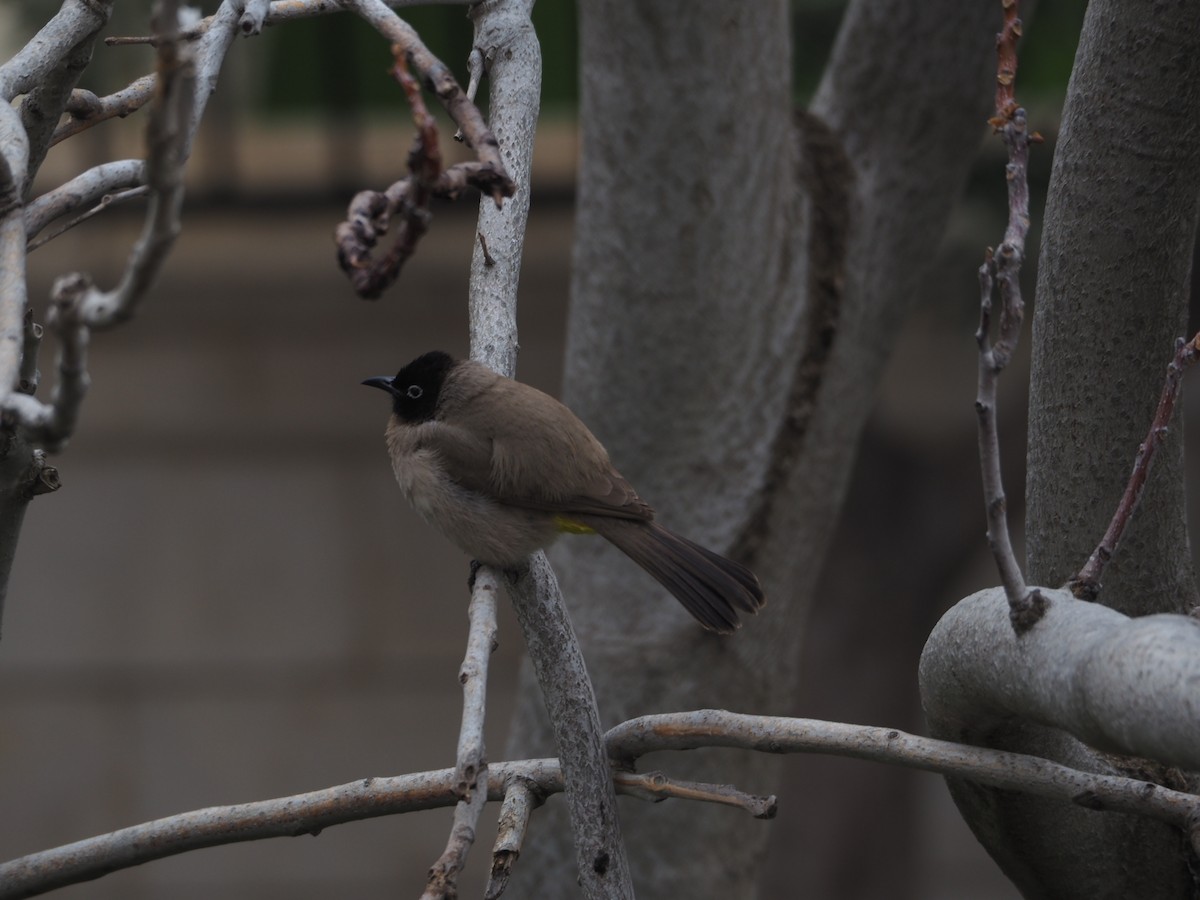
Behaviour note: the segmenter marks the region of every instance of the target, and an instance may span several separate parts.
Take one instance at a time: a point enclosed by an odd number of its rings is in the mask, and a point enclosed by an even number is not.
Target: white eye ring
[[[423,390],[419,385],[413,384],[406,389],[405,393],[408,398],[413,400],[420,399],[423,395]]]

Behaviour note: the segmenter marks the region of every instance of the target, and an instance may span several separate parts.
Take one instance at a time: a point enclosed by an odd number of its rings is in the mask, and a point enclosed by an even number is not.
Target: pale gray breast
[[[428,445],[431,437],[439,437],[442,430],[436,423],[408,426],[392,422],[387,431],[387,440],[396,479],[404,495],[419,514],[462,550],[481,562],[504,566],[514,565],[536,550],[546,546],[558,535],[553,516],[545,512],[515,508],[495,502],[483,494],[461,484],[446,473],[446,461],[437,449]]]

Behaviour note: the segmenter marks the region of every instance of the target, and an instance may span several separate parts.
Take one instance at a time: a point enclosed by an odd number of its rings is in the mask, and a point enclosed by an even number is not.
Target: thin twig
[[[41,195],[26,205],[24,212],[25,226],[28,238],[32,239],[54,220],[84,208],[102,199],[106,195],[144,184],[146,180],[146,164],[144,160],[128,159],[103,163],[84,172],[61,185]]]
[[[770,819],[775,817],[777,810],[777,800],[774,795],[764,796],[749,794],[730,785],[702,783],[672,779],[660,772],[639,773],[627,772],[615,772],[614,781],[621,793],[654,802],[660,802],[670,798],[702,801],[735,807],[744,811],[759,819]]]
[[[490,267],[495,265],[496,261],[490,254],[484,234],[480,231],[477,236],[478,240],[483,256],[483,262],[486,267]]]
[[[497,573],[490,567],[482,566],[475,573],[471,599],[468,610],[470,624],[468,644],[459,677],[463,688],[463,711],[456,760],[460,795],[464,800],[469,799],[471,787],[475,784],[478,772],[486,763],[483,729],[485,718],[489,658],[496,646],[497,624],[496,598],[499,588]]]
[[[488,798],[489,788],[487,767],[485,763],[478,769],[478,781],[470,792],[470,799],[460,799],[456,806],[454,819],[446,849],[430,869],[426,887],[420,900],[455,900],[457,896],[457,876],[465,864],[467,855],[474,842],[478,820]]]
[[[468,100],[475,101],[484,70],[484,57],[479,48],[475,47],[470,51],[467,62],[469,79],[466,94]],[[462,143],[466,140],[461,127],[456,130],[453,139],[457,142]]]
[[[456,759],[456,789],[459,799],[446,848],[431,868],[422,900],[453,900],[457,895],[457,875],[462,869],[475,838],[477,823],[487,798],[488,787],[486,754],[483,731],[485,718],[488,663],[496,645],[497,623],[496,597],[499,586],[496,570],[482,565],[473,572],[471,599],[468,610],[470,624],[468,642],[459,677],[463,688],[463,710]]]
[[[40,379],[40,374],[38,368],[38,356],[44,332],[43,326],[34,321],[32,309],[27,309],[24,318],[24,333],[22,345],[22,353],[19,380],[15,390],[20,393],[31,395],[36,393]]]
[[[32,252],[89,219],[115,205],[127,200],[146,195],[150,188],[146,185],[140,185],[103,195],[96,205],[54,229],[29,242],[27,249]]]
[[[1139,446],[1127,486],[1104,536],[1081,570],[1067,582],[1066,586],[1078,599],[1095,601],[1102,587],[1102,579],[1104,568],[1117,551],[1125,532],[1141,501],[1150,471],[1160,447],[1164,443],[1182,385],[1183,373],[1200,358],[1200,331],[1189,341],[1178,340],[1173,359],[1169,364],[1161,396],[1147,436]]]
[[[353,206],[375,206],[379,200],[368,192],[362,192],[354,198],[350,217],[335,229],[339,263],[359,295],[366,299],[377,299],[397,278],[404,264],[413,254],[419,241],[427,231],[431,216],[429,207],[442,172],[441,154],[438,144],[436,123],[423,102],[419,85],[409,72],[405,53],[400,45],[394,45],[395,63],[392,72],[407,97],[417,131],[413,146],[408,155],[410,177],[392,186],[386,194],[388,215],[382,218],[378,215],[369,217],[370,228],[361,228],[364,217],[353,217]],[[367,252],[381,232],[377,226],[387,227],[391,211],[399,211],[401,215],[393,246],[380,260],[372,260]]]
[[[999,374],[1011,360],[1020,336],[1024,307],[1020,290],[1019,275],[1029,223],[1027,170],[1029,144],[1035,140],[1027,131],[1025,110],[1017,106],[1013,96],[1016,67],[1016,42],[1021,33],[1018,0],[1004,0],[1005,26],[997,38],[998,57],[996,111],[990,123],[999,131],[1008,149],[1007,176],[1009,217],[1003,242],[995,253],[989,248],[979,272],[980,288],[980,323],[975,337],[979,348],[978,392],[975,406],[978,419],[979,450],[988,527],[987,537],[1008,598],[1012,624],[1018,634],[1026,632],[1044,615],[1046,600],[1042,592],[1027,587],[1012,547],[1001,472],[996,403]],[[1000,306],[994,344],[991,337],[993,322],[993,292],[998,287]]]
[[[485,900],[497,900],[506,889],[512,868],[520,854],[533,809],[540,804],[540,796],[534,792],[527,781],[517,778],[510,783],[505,792],[499,816],[497,837],[493,847],[493,860],[488,884],[485,891]]]
[[[1018,60],[1017,45],[1022,33],[1022,23],[1019,17],[1019,0],[1001,0],[1001,5],[1004,11],[1004,23],[1001,31],[997,36],[997,69],[995,103],[995,116],[988,122],[998,131],[1017,109],[1015,97],[1015,80]]]

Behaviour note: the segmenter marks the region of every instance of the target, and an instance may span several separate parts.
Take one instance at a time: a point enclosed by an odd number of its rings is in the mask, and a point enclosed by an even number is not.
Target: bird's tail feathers
[[[675,533],[654,522],[636,522],[620,519],[587,516],[586,524],[612,543],[670,591],[704,627],[719,633],[730,633],[740,627],[738,612],[756,613],[765,603],[761,584],[749,569]]]

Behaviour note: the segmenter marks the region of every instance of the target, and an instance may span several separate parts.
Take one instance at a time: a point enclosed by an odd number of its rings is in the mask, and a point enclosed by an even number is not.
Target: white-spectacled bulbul
[[[434,350],[405,365],[394,377],[371,377],[362,383],[388,392],[394,401],[385,437],[395,476],[405,496],[421,516],[479,562],[510,569],[564,532],[602,535],[668,589],[706,629],[727,634],[739,627],[738,610],[755,614],[765,601],[757,577],[745,567],[669,531],[654,521],[654,512],[614,468],[604,448],[583,423],[561,403],[537,389],[499,375],[477,362],[458,360]]]

